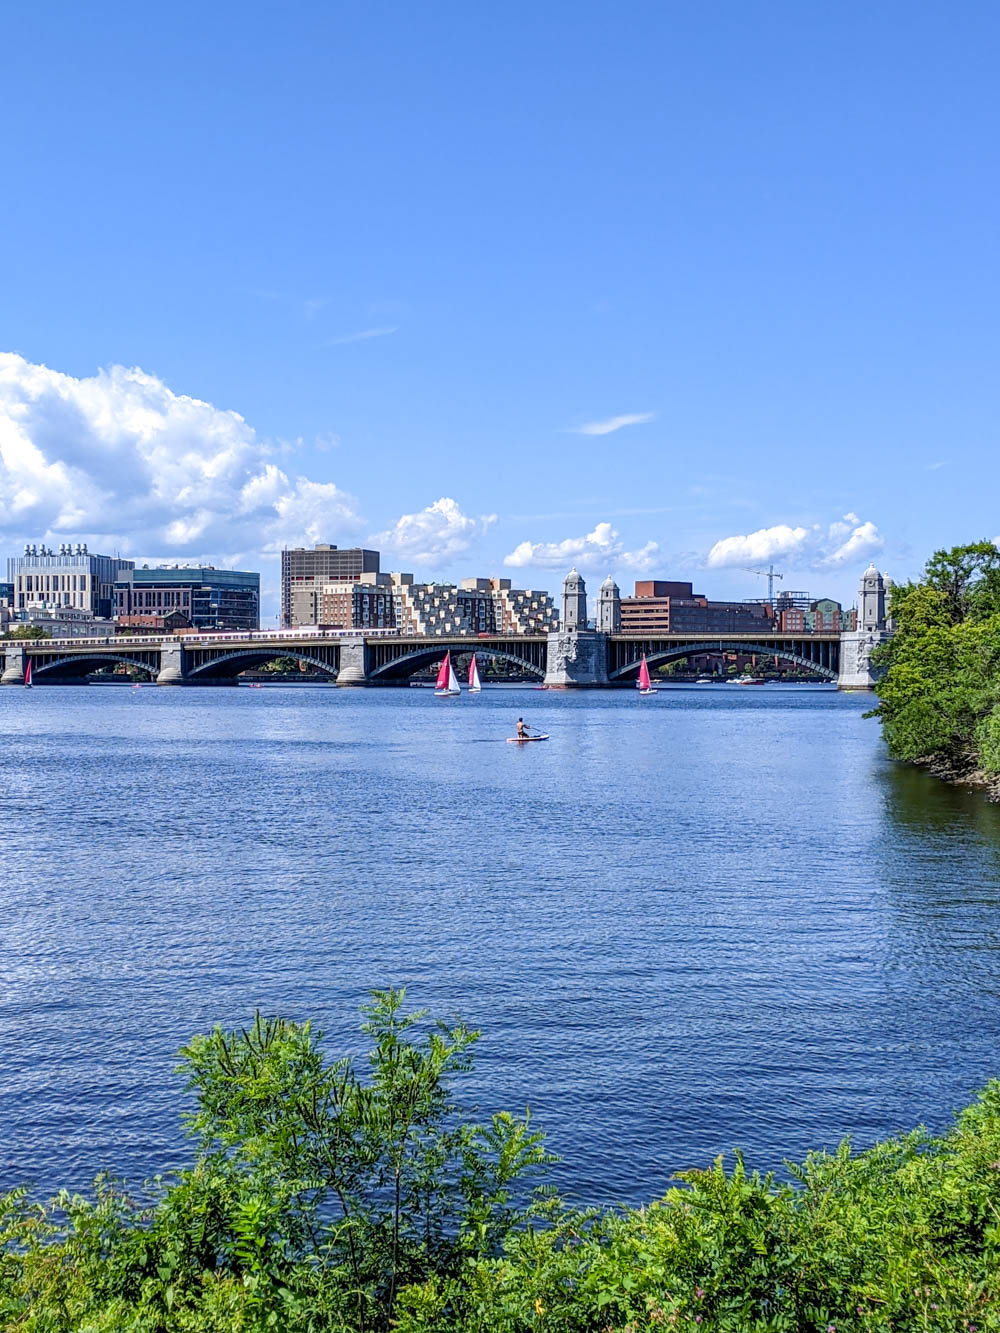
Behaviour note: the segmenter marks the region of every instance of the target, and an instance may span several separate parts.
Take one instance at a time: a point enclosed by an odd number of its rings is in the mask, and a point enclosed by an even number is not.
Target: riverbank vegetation
[[[893,588],[890,608],[896,632],[889,642],[875,651],[874,662],[886,672],[875,688],[880,703],[876,710],[892,757],[927,767],[943,777],[982,783],[1000,796],[1000,549],[986,541],[935,552],[920,580]]]
[[[371,1053],[363,1073],[350,1058],[329,1059],[311,1025],[259,1018],[249,1030],[196,1037],[182,1052],[182,1070],[194,1099],[187,1120],[194,1151],[188,1168],[147,1188],[146,1198],[105,1177],[88,1198],[65,1193],[43,1206],[19,1190],[0,1198],[0,1328],[38,1333],[262,1333],[400,1330],[404,1333],[634,1333],[648,1328],[757,1333],[1000,1329],[1000,1084],[994,1083],[938,1138],[919,1131],[855,1154],[848,1143],[791,1168],[788,1182],[749,1173],[740,1159],[681,1174],[667,1197],[638,1210],[582,1210],[567,1206],[543,1186],[551,1158],[529,1118],[501,1112],[480,1125],[461,1116],[456,1090],[470,1067],[477,1034],[459,1023],[446,1028],[404,1011],[402,992],[377,992],[362,1018]]]

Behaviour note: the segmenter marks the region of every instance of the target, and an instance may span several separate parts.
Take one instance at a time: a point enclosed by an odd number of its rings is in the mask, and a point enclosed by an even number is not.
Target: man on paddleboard
[[[522,718],[518,718],[516,728],[517,738],[520,740],[524,740],[528,739],[528,732]]]

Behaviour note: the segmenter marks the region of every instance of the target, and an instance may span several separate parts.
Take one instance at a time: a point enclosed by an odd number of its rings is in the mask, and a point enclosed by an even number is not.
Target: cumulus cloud
[[[465,552],[480,535],[496,521],[497,514],[485,515],[475,518],[464,514],[454,499],[442,497],[416,514],[403,514],[391,528],[374,536],[372,541],[404,558],[417,563],[434,561]]]
[[[592,531],[581,537],[574,537],[551,543],[523,541],[504,559],[504,564],[511,567],[564,568],[575,565],[579,570],[625,566],[641,571],[648,571],[655,563],[658,552],[658,543],[651,541],[637,551],[627,551],[617,531],[607,522],[600,522]]]
[[[115,366],[90,378],[74,378],[12,354],[0,354],[0,533],[6,542],[64,536],[85,539],[126,553],[223,558],[280,549],[283,543],[334,539],[361,530],[355,499],[335,485],[289,475],[273,461],[273,452],[239,414],[171,391],[161,380],[138,369]]]
[[[604,420],[587,423],[573,429],[571,433],[593,436],[601,436],[612,433],[624,427],[631,425],[644,424],[653,420],[655,413],[624,414]]]
[[[780,558],[794,565],[810,565],[814,568],[834,567],[869,556],[883,547],[884,541],[873,522],[861,520],[857,514],[849,513],[825,527],[816,523],[809,527],[783,524],[721,539],[714,544],[708,554],[706,563],[709,568],[740,567],[761,564]]]

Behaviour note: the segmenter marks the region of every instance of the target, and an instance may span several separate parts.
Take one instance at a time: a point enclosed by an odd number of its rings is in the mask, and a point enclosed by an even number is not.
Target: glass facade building
[[[122,576],[115,588],[116,613],[118,617],[163,616],[176,611],[186,616],[194,629],[251,631],[259,628],[260,575],[254,572],[226,570],[209,567],[156,567],[133,569]]]

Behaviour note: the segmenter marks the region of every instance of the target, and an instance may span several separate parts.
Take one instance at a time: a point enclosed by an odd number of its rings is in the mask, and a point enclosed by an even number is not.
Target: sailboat
[[[645,654],[643,654],[639,670],[638,681],[638,689],[641,696],[656,694],[657,690],[651,686],[650,676]]]
[[[24,676],[24,686],[27,688],[32,688],[32,659],[29,657],[26,664]]]
[[[458,696],[461,692],[451,659],[449,650],[447,651],[439,669],[435,685],[435,697],[441,697]]]
[[[476,655],[473,654],[470,662],[468,682],[468,688],[470,693],[480,692],[482,688],[477,665]]]

